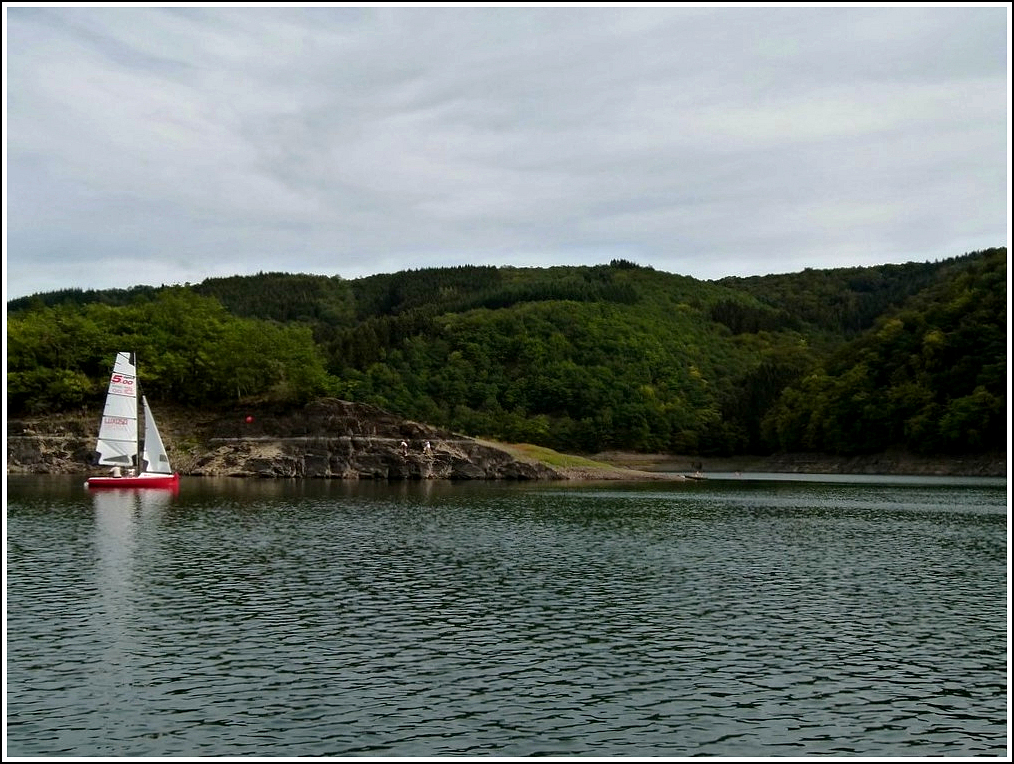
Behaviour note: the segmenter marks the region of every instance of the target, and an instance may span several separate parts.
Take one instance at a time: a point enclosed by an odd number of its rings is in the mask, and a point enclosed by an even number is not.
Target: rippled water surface
[[[1007,753],[1007,481],[713,479],[689,484],[397,484],[183,479],[178,496],[159,492],[87,492],[76,478],[7,477],[7,753],[12,756],[449,756],[454,755],[709,756],[999,756]]]

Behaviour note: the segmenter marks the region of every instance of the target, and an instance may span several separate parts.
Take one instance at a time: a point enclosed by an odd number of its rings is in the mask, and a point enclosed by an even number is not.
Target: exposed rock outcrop
[[[558,479],[563,476],[543,465],[518,461],[505,452],[467,439],[440,439],[432,441],[431,453],[423,453],[418,443],[413,442],[406,451],[402,449],[400,439],[374,436],[358,437],[341,436],[336,438],[318,437],[212,439],[212,450],[196,460],[188,474],[201,475],[403,480],[433,478],[458,480],[489,479]]]

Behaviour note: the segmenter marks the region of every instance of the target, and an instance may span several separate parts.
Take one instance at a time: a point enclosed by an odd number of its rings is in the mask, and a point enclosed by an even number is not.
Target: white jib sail
[[[144,444],[143,459],[145,463],[145,470],[153,473],[172,474],[172,469],[153,416],[146,399],[142,396],[145,423],[144,434]]]
[[[137,392],[136,369],[128,352],[118,352],[110,379],[105,406],[99,432],[96,450],[99,454],[99,465],[118,465],[122,467],[131,467],[138,452],[137,403]]]

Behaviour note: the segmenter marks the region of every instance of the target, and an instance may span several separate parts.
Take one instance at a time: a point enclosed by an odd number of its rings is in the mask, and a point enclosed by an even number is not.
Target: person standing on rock
[[[424,445],[423,449],[424,455],[432,455],[432,447],[430,441],[427,440]]]
[[[401,443],[402,455],[406,457],[407,457],[408,453],[408,443],[404,440],[402,440]]]

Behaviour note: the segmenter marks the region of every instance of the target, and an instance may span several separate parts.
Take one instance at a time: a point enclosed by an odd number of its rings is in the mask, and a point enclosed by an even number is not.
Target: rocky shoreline
[[[304,478],[358,480],[474,480],[673,479],[668,476],[608,465],[575,467],[551,466],[506,447],[400,418],[373,406],[332,399],[319,399],[298,410],[276,410],[265,406],[217,412],[171,411],[159,414],[160,429],[174,469],[182,475],[263,478]],[[92,463],[98,415],[80,414],[7,420],[7,474],[106,474]]]
[[[661,454],[634,454],[622,452],[602,452],[591,457],[619,466],[647,471],[681,472],[692,476],[699,470],[703,473],[757,473],[881,475],[1007,477],[1007,453],[946,457],[921,456],[902,451],[890,451],[876,454],[849,457],[824,454],[804,453],[778,454],[763,456],[702,457]]]
[[[392,480],[436,479],[459,480],[683,480],[699,472],[780,472],[791,473],[1006,476],[1006,454],[948,458],[925,458],[899,452],[859,457],[838,457],[816,454],[785,454],[761,457],[747,456],[724,458],[603,452],[586,459],[554,459],[552,464],[509,445],[487,442],[401,418],[375,407],[336,399],[319,399],[298,410],[278,410],[265,406],[215,412],[171,411],[159,412],[159,425],[174,467],[181,475],[204,476]],[[81,412],[76,414],[7,420],[7,474],[103,474],[105,470],[91,466],[98,414]]]

